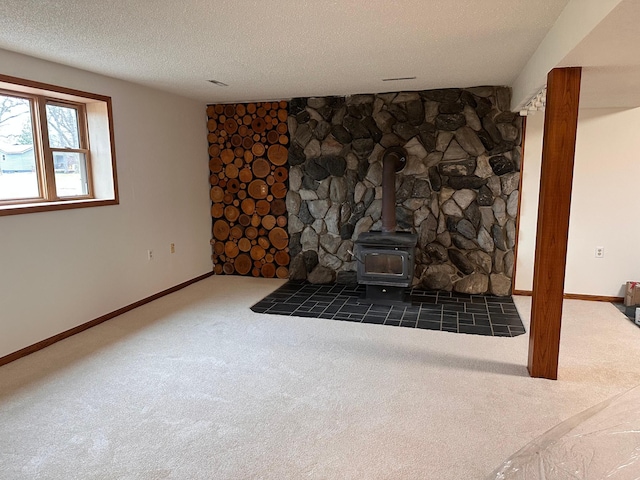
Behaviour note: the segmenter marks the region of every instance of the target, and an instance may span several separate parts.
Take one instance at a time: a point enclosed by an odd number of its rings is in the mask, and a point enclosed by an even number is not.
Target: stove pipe
[[[404,168],[406,163],[407,153],[405,149],[401,147],[390,147],[385,152],[383,156],[382,200],[382,225],[381,229],[383,233],[395,232],[396,228],[396,201],[395,182],[396,172],[400,171]]]

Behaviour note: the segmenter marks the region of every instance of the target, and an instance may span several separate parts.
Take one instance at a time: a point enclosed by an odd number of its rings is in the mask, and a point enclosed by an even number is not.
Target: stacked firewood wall
[[[288,278],[289,254],[285,197],[287,192],[288,167],[287,163],[288,155],[287,102],[260,102],[245,104],[220,104],[207,106],[210,174],[213,228],[212,253],[215,274],[233,274],[269,277]]]

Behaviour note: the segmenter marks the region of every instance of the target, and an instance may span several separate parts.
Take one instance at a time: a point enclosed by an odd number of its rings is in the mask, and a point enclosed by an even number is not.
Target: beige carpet
[[[279,286],[282,281],[236,277],[212,277],[0,369],[0,479],[436,479],[483,479],[515,451],[559,422],[611,396],[640,384],[640,330],[608,303],[566,301],[558,382],[530,378],[526,374],[528,335],[513,338],[487,337],[337,321],[255,314],[248,307]],[[529,298],[516,298],[516,303],[528,326]]]

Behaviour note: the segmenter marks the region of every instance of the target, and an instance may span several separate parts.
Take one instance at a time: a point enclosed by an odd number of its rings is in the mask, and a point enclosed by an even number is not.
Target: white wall
[[[559,65],[564,58],[623,0],[570,0],[554,24],[513,83],[512,110],[518,111],[545,85],[548,72]]]
[[[640,163],[637,158],[640,147],[640,109],[583,109],[579,113],[565,285],[565,293],[611,296],[623,296],[624,282],[631,280],[640,280],[640,255],[637,250],[640,239],[640,223],[637,218],[640,205]],[[515,287],[519,290],[532,290],[533,267],[544,113],[539,113],[527,119],[518,255]],[[605,256],[601,259],[594,258],[596,246],[605,246]]]
[[[0,217],[0,357],[210,271],[210,211],[205,104],[122,81],[0,50],[0,73],[105,95],[112,96],[117,170],[121,205]],[[154,249],[155,259],[147,261],[147,249]],[[170,242],[176,243],[176,253],[170,256]]]

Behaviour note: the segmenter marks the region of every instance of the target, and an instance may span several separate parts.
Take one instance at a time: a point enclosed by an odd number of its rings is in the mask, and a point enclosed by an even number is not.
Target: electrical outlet
[[[595,258],[603,258],[604,256],[604,248],[603,246],[599,246],[595,248]]]
[[[170,253],[173,254],[175,253],[175,243],[170,243]]]
[[[148,250],[147,253],[148,261],[154,260],[153,259],[153,250]]]

